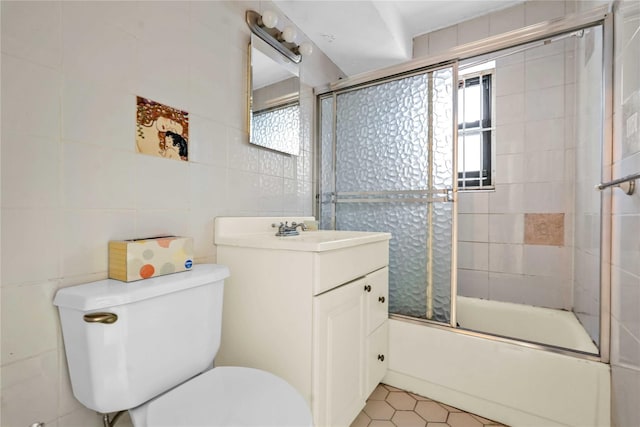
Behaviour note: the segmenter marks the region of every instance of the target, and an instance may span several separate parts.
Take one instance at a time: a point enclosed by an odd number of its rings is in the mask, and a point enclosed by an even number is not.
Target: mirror
[[[258,37],[252,35],[249,50],[249,88],[248,92],[249,120],[249,143],[297,156],[300,150],[299,66],[287,59]]]

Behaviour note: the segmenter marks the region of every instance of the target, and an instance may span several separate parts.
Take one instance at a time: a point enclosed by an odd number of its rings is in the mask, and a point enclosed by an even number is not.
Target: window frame
[[[496,114],[495,91],[496,69],[494,64],[489,67],[468,73],[460,72],[458,76],[458,112],[461,106],[464,115],[464,105],[460,95],[461,85],[476,78],[481,85],[485,78],[489,79],[488,87],[481,89],[481,99],[483,110],[489,109],[489,114],[481,113],[481,117],[476,122],[462,122],[463,117],[458,117],[457,129],[458,137],[457,145],[458,157],[464,156],[464,135],[480,134],[482,165],[487,165],[485,179],[480,179],[481,170],[467,171],[462,170],[462,165],[458,161],[457,180],[458,191],[472,191],[495,190],[495,162],[496,156],[495,149],[496,129],[495,120]],[[467,126],[471,124],[476,126]]]

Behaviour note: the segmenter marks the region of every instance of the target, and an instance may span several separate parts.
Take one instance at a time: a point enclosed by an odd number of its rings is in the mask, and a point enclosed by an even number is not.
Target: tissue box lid
[[[63,288],[57,291],[53,304],[59,307],[85,311],[95,310],[122,305],[155,297],[223,280],[229,276],[229,271],[226,266],[213,264],[201,264],[193,266],[192,270],[148,279],[132,283],[125,283],[117,280],[109,279]]]

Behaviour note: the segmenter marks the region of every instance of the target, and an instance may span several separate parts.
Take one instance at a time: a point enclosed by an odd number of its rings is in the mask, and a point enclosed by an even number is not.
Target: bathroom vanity
[[[225,285],[222,342],[215,364],[254,367],[271,372],[285,379],[303,395],[311,407],[315,426],[348,426],[362,409],[367,398],[386,373],[388,362],[388,242],[391,237],[388,233],[337,231],[302,231],[299,236],[277,237],[271,223],[314,221],[312,217],[290,218],[215,218],[215,242],[217,246],[217,262],[229,267],[231,274]]]

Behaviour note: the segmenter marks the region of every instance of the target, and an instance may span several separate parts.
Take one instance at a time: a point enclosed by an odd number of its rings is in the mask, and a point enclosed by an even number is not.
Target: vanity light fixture
[[[247,10],[246,15],[246,21],[252,32],[294,63],[300,63],[303,56],[308,56],[312,54],[313,50],[311,43],[304,42],[299,45],[294,42],[297,36],[297,32],[293,26],[286,26],[281,32],[276,26],[279,20],[278,15],[274,12],[270,10],[264,11],[262,15],[252,10]]]

